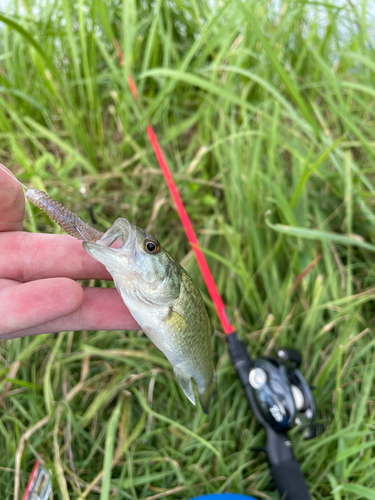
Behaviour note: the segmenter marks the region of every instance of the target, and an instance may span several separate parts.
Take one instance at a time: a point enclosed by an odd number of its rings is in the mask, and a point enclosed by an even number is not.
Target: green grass
[[[201,290],[217,331],[213,341],[220,390],[207,418],[184,397],[166,360],[144,335],[133,332],[70,332],[2,342],[0,398],[9,379],[13,382],[0,409],[0,499],[13,499],[16,482],[21,497],[37,453],[41,454],[53,477],[55,499],[189,498],[199,493],[237,491],[263,498],[277,498],[264,456],[250,449],[261,445],[265,437],[248,408],[228,356],[226,342],[145,133],[146,120],[151,119],[179,185],[181,194],[237,331],[254,357],[282,346],[299,348],[304,356],[303,372],[316,389],[317,420],[326,424],[325,434],[305,443],[296,429],[291,436],[313,499],[375,499],[374,410],[375,341],[374,336],[375,264],[374,168],[375,154],[375,93],[374,22],[369,26],[365,0],[353,9],[348,1],[339,8],[327,2],[284,1],[279,15],[273,15],[268,2],[217,1],[214,10],[204,0],[142,2],[85,1],[47,0],[40,11],[28,0],[0,16],[0,156],[25,184],[43,189],[90,222],[79,187],[84,183],[100,229],[107,229],[119,215],[154,233],[185,266]],[[25,230],[59,232],[58,228],[28,204]],[[126,82],[132,72],[141,95],[136,106]],[[118,38],[126,63],[120,68],[111,40]],[[340,29],[350,15],[349,29],[344,40]],[[310,271],[299,281],[300,273],[313,262]]]

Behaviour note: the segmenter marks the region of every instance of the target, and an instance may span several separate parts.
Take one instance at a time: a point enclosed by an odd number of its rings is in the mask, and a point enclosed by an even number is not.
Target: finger
[[[1,289],[0,295],[0,335],[18,331],[27,328],[42,325],[55,319],[70,314],[79,309],[84,299],[83,289],[75,281],[65,278],[55,278],[20,284]]]
[[[8,171],[10,175],[6,174],[0,167],[0,232],[7,231],[18,231],[22,230],[24,217],[25,199],[22,187],[20,185],[16,180],[12,180],[13,175],[4,165],[0,164],[1,167]]]
[[[54,333],[64,331],[97,330],[139,330],[140,327],[131,315],[122,300],[116,289],[102,288],[84,288],[84,299],[79,309],[63,317],[52,320],[44,324],[0,335],[0,339],[7,339],[46,333]]]
[[[20,282],[13,280],[4,279],[0,279],[0,293],[4,288],[8,288],[12,286],[19,285],[20,283]]]
[[[24,282],[62,276],[74,279],[102,279],[111,280],[112,278],[104,266],[91,257],[82,247],[82,242],[67,235],[57,235],[20,232],[0,233],[0,277]]]

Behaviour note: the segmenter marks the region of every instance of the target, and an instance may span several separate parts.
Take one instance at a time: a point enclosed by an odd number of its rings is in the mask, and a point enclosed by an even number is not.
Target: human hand
[[[23,190],[19,184],[0,169],[0,340],[46,333],[77,330],[116,330],[121,329],[134,330],[140,328],[124,304],[116,289],[110,288],[83,288],[73,280],[90,279],[112,280],[104,266],[96,261],[83,250],[81,242],[67,235],[57,235],[22,232],[25,201]]]

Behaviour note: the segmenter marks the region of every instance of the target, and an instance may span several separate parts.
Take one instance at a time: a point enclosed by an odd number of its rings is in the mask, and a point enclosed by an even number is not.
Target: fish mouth
[[[122,263],[125,259],[129,264],[136,261],[139,255],[140,251],[139,245],[137,239],[137,234],[136,227],[132,225],[124,218],[121,218],[116,220],[112,226],[108,230],[96,243],[85,241],[83,243],[83,248],[94,258],[105,265],[116,264],[120,256]]]

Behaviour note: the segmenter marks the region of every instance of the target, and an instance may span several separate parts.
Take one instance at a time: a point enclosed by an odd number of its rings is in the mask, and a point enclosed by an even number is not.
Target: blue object
[[[203,500],[258,500],[253,497],[250,497],[242,494],[228,493],[220,493],[216,494],[209,494],[196,497],[192,497],[196,500],[202,499]]]

